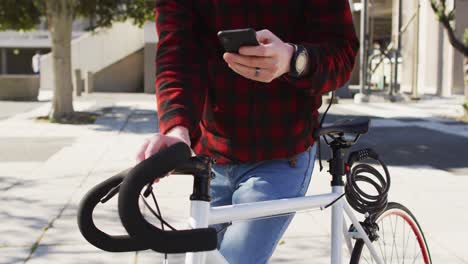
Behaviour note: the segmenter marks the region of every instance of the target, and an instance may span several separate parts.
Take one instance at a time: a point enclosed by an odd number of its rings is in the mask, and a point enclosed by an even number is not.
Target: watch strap
[[[287,74],[292,77],[298,78],[302,76],[306,73],[308,68],[309,58],[308,58],[307,59],[306,64],[303,71],[299,72],[298,73],[297,64],[297,60],[299,56],[301,53],[305,53],[307,58],[308,57],[306,48],[301,45],[297,45],[292,43],[287,43],[294,47],[294,52],[290,62],[290,70]]]
[[[297,45],[292,43],[287,43],[292,46],[293,46],[294,50],[290,63],[290,70],[288,73],[289,76],[294,77],[298,77],[298,73],[296,67],[296,62],[298,54],[298,47]]]

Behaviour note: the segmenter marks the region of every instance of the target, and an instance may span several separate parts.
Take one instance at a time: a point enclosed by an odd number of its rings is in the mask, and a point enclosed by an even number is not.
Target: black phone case
[[[259,44],[256,38],[256,34],[255,30],[251,28],[246,29],[224,30],[218,32],[218,38],[224,48],[227,52],[238,53],[239,48],[242,46],[255,46],[259,45]]]

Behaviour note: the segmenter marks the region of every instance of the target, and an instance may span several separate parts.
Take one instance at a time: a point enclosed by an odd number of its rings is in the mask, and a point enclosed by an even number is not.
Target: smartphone
[[[259,45],[256,36],[256,31],[250,27],[245,29],[223,30],[218,32],[218,38],[224,48],[226,52],[237,53],[241,46],[255,46]]]

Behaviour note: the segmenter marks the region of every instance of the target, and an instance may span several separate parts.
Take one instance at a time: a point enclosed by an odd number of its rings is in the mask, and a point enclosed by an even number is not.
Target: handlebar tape
[[[80,232],[89,243],[105,251],[114,252],[124,252],[145,250],[150,248],[142,241],[140,241],[127,235],[122,235],[112,236],[98,229],[93,220],[93,212],[98,203],[100,203],[101,199],[108,194],[110,190],[119,185],[127,174],[128,169],[102,182],[91,189],[82,199],[79,206],[77,219]]]
[[[163,231],[145,220],[140,210],[138,201],[141,191],[144,187],[158,178],[162,177],[190,159],[191,155],[190,147],[183,143],[177,143],[159,152],[135,166],[124,179],[120,187],[118,201],[118,208],[121,221],[123,225],[131,237],[153,250],[162,253],[177,253],[207,251],[216,249],[217,243],[217,235],[214,228],[205,228],[171,231]]]

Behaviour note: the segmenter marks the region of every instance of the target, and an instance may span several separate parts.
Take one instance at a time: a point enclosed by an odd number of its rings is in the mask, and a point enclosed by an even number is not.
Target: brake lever
[[[153,184],[149,183],[146,188],[143,194],[144,197],[146,198],[151,194],[152,190],[153,190],[152,185]]]
[[[105,203],[111,199],[113,197],[119,192],[120,186],[122,184],[120,184],[116,186],[111,189],[100,201],[101,203]]]

